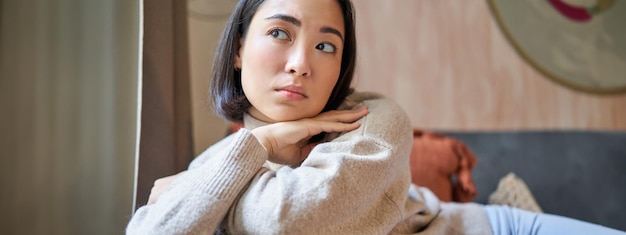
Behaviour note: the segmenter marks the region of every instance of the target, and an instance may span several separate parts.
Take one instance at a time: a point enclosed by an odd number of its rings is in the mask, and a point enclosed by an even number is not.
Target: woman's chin
[[[249,114],[250,114],[257,119],[268,123],[283,122],[293,121],[300,120],[306,118],[310,118],[314,117],[320,113],[318,112],[308,111],[308,112],[304,109],[280,109],[266,110],[265,112],[261,112],[253,107],[249,110]]]
[[[300,115],[274,115],[269,117],[272,121],[270,122],[284,122],[300,120],[307,117]]]

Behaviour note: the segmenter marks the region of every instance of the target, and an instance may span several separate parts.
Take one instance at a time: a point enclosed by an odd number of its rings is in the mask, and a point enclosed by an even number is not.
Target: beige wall
[[[234,6],[232,1],[208,0],[188,0],[189,12],[189,38],[191,82],[193,123],[194,150],[197,155],[213,143],[224,137],[226,133],[227,123],[223,120],[212,113],[208,98],[208,91],[211,67],[215,50],[218,40],[227,20],[228,15]]]
[[[487,1],[467,1],[433,0],[424,1],[406,0],[383,1],[379,0],[355,0],[359,54],[357,89],[378,91],[394,99],[407,111],[415,127],[448,130],[508,130],[531,129],[573,129],[626,130],[626,95],[601,96],[584,93],[566,88],[549,80],[522,60],[506,40],[490,14]],[[206,91],[210,61],[219,34],[225,22],[225,18],[194,17],[191,13],[190,23],[193,90],[196,151],[200,151],[223,135],[225,123],[209,114],[206,101]],[[219,1],[207,1],[215,5],[223,14],[230,8]]]
[[[602,96],[578,92],[552,82],[525,63],[506,40],[489,12],[487,1],[452,1],[432,0],[428,1],[396,0],[392,1],[360,0],[354,2],[356,6],[360,55],[358,87],[362,89],[376,90],[393,98],[402,105],[411,117],[414,126],[424,128],[466,130],[521,129],[615,129],[626,130],[626,95]]]

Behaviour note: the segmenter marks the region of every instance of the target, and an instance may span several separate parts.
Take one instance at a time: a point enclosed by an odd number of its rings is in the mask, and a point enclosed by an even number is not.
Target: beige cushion
[[[521,178],[517,177],[514,173],[510,172],[504,177],[499,181],[498,187],[495,192],[490,195],[488,200],[488,204],[492,204],[505,205],[522,209],[529,211],[541,213],[543,212],[525,182]]]

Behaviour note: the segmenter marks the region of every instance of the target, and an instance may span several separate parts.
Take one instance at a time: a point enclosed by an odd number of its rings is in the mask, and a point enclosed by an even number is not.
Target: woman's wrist
[[[266,136],[264,133],[266,131],[261,128],[263,127],[259,127],[252,130],[251,132],[255,137],[257,140],[263,147],[266,151],[268,156],[272,156],[273,152],[273,146],[270,140]]]

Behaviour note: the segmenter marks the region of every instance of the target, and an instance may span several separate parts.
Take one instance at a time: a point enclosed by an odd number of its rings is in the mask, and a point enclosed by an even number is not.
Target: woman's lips
[[[290,85],[291,86],[287,86],[277,89],[278,92],[285,97],[291,99],[299,100],[303,99],[308,98],[304,91],[302,87]]]

